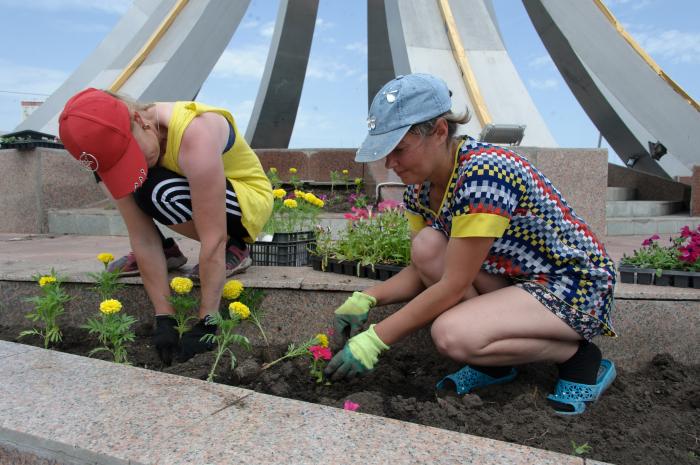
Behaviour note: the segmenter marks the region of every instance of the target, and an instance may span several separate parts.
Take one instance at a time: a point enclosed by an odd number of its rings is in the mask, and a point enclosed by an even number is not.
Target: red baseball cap
[[[86,168],[97,173],[115,199],[122,198],[132,193],[142,185],[147,176],[148,169],[144,154],[132,134],[129,110],[125,103],[98,89],[88,88],[73,96],[66,104],[59,118],[59,136],[66,149]]]

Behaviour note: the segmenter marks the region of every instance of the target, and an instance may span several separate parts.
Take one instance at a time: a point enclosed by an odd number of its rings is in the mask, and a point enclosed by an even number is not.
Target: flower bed
[[[458,367],[435,354],[419,352],[405,344],[397,344],[383,357],[376,370],[365,377],[349,382],[327,384],[317,383],[309,375],[309,359],[297,358],[283,361],[264,371],[259,370],[269,358],[262,345],[254,345],[252,351],[236,350],[238,359],[234,371],[228,363],[222,363],[217,382],[238,386],[269,394],[342,408],[348,401],[359,406],[357,411],[569,454],[574,454],[573,441],[577,446],[588,444],[591,450],[582,457],[623,465],[672,463],[676,465],[696,464],[700,448],[697,442],[697,413],[700,406],[700,366],[685,366],[666,356],[658,356],[644,369],[634,373],[620,370],[617,380],[600,401],[580,417],[563,417],[552,414],[544,400],[545,394],[551,390],[556,374],[553,366],[524,366],[513,383],[493,388],[485,388],[463,398],[436,398],[433,387],[436,381]],[[149,334],[142,331],[127,347],[130,362],[136,366],[198,379],[207,379],[216,355],[215,351],[199,355],[185,363],[162,367],[151,345]],[[67,328],[58,350],[86,356],[92,348],[85,329]],[[0,339],[15,341],[18,329],[0,326]],[[284,346],[272,346],[271,357],[280,357],[288,349]],[[40,337],[29,337],[20,342],[43,346]],[[107,354],[95,354],[107,360]]]
[[[625,256],[621,259],[619,269],[621,282],[625,283],[667,286],[700,288],[700,227],[694,231],[685,225],[677,236],[669,238],[670,244],[665,247],[658,243],[660,237],[656,234],[643,241],[640,248],[635,250],[631,256]]]

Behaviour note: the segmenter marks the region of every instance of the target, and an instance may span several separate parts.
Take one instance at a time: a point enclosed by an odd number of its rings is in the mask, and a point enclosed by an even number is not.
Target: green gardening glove
[[[338,334],[342,335],[345,340],[353,334],[367,321],[369,310],[376,305],[376,299],[369,295],[359,292],[354,292],[342,305],[335,310],[334,325],[335,329]]]
[[[358,375],[363,374],[373,369],[378,360],[379,354],[389,348],[376,334],[374,328],[375,324],[372,324],[369,329],[353,337],[348,341],[343,350],[337,353],[328,364],[324,371],[325,375],[335,381],[345,379],[351,379]]]

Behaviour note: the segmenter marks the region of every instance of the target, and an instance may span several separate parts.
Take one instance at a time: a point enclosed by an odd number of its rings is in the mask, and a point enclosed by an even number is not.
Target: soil
[[[437,396],[433,386],[442,376],[459,368],[454,363],[436,356],[418,357],[398,344],[384,355],[375,371],[360,379],[326,385],[316,383],[309,374],[310,359],[302,358],[282,362],[265,371],[259,371],[263,352],[260,347],[240,354],[236,369],[231,372],[228,358],[221,364],[217,381],[274,395],[342,408],[344,401],[348,399],[361,405],[358,411],[406,421],[574,455],[574,444],[591,446],[583,457],[622,465],[655,464],[700,464],[700,365],[684,365],[666,354],[659,354],[643,369],[633,372],[618,368],[618,377],[600,401],[590,406],[583,415],[567,417],[553,414],[544,400],[557,379],[554,366],[540,364],[521,367],[518,377],[510,384],[478,390],[461,398],[454,396]],[[129,360],[133,365],[199,379],[205,379],[213,361],[213,353],[202,354],[185,363],[162,367],[152,347],[146,329],[142,328],[136,341],[129,346]],[[83,330],[68,330],[57,350],[85,356],[95,345]],[[17,329],[0,326],[0,339],[16,341]],[[282,355],[286,347],[271,347],[272,356]],[[39,339],[26,338],[21,342],[41,346]]]

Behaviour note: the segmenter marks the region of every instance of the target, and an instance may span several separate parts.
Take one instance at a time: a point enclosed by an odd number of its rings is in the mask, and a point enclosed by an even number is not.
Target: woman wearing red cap
[[[367,162],[382,160],[407,186],[403,199],[412,233],[411,264],[391,279],[353,295],[335,311],[335,326],[340,334],[353,332],[367,321],[370,307],[405,302],[405,307],[353,337],[328,365],[326,373],[336,379],[355,376],[372,370],[382,352],[417,329],[429,325],[435,346],[441,354],[467,365],[438,382],[439,389],[454,389],[460,395],[477,388],[505,383],[515,379],[517,365],[535,362],[555,362],[559,369],[559,379],[549,401],[558,414],[582,414],[588,403],[597,400],[615,378],[615,364],[602,358],[601,352],[591,340],[597,335],[615,336],[610,320],[616,274],[614,265],[598,238],[539,170],[515,151],[455,135],[457,125],[467,121],[452,113],[450,93],[443,80],[427,74],[400,76],[385,85],[372,100],[368,121],[369,134],[357,153],[356,161]]]
[[[109,192],[126,224],[133,252],[116,264],[127,273],[140,272],[147,292],[154,306],[156,317],[154,344],[163,362],[170,365],[174,354],[180,362],[212,348],[199,340],[202,336],[216,331],[208,316],[218,311],[225,276],[244,271],[252,263],[246,242],[254,241],[272,211],[272,189],[257,156],[239,133],[232,115],[225,110],[194,102],[163,102],[144,104],[90,87],[69,99],[59,119],[59,135],[67,150],[84,166],[93,171]],[[200,322],[182,336],[179,347],[172,308],[166,299],[170,292],[167,276],[167,268],[181,266],[186,261],[172,239],[164,239],[153,220],[201,243],[199,262],[190,275],[201,282]]]

